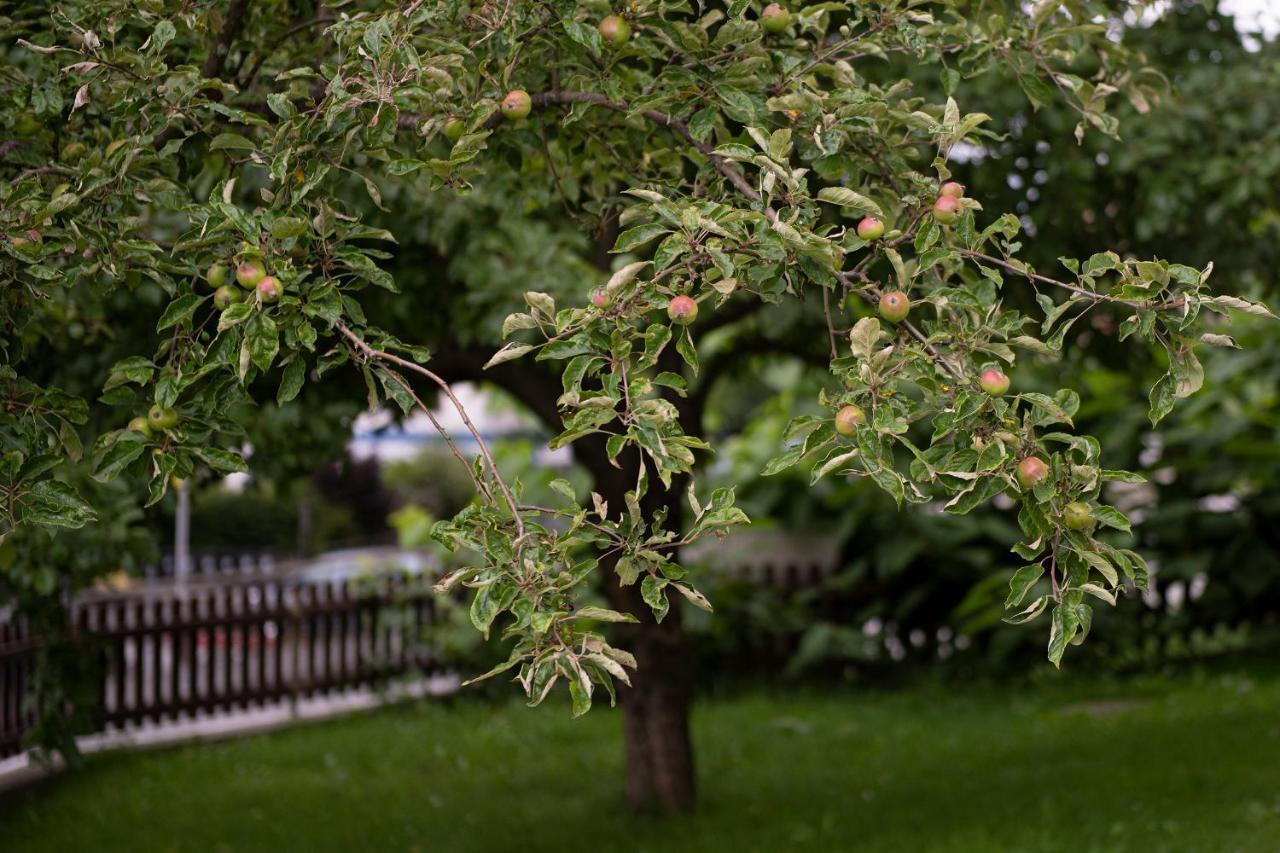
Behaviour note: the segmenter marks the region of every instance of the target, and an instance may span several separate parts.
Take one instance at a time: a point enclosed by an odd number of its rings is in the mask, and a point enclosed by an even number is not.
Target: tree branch
[[[396,365],[404,369],[417,373],[435,383],[449,399],[478,446],[479,450],[511,513],[517,529],[517,543],[524,538],[525,533],[523,521],[517,502],[499,471],[487,444],[448,383],[436,373],[418,364],[372,347],[340,321],[334,326],[366,360],[374,360]],[[449,437],[440,424],[429,414],[433,424],[448,441]],[[426,410],[420,399],[406,385],[402,385],[414,398],[416,402]],[[465,460],[450,441],[450,446],[465,464]]]
[[[238,36],[244,25],[249,0],[231,0],[227,8],[222,27],[217,36],[214,44],[201,69],[202,77],[207,79],[220,78],[233,42]]]

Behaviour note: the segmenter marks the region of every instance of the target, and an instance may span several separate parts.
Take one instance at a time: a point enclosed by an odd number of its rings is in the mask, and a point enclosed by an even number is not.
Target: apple
[[[1016,478],[1021,486],[1028,489],[1033,487],[1047,476],[1049,472],[1049,467],[1045,461],[1035,456],[1029,456],[1018,462]]]
[[[599,309],[605,309],[611,304],[611,297],[605,289],[601,288],[593,291],[590,298],[593,306]]]
[[[630,26],[622,17],[615,15],[609,15],[599,22],[598,31],[605,42],[612,46],[617,47],[628,41],[630,34]]]
[[[1068,528],[1076,530],[1086,530],[1092,527],[1095,522],[1089,505],[1082,502],[1071,502],[1064,507],[1062,513],[1063,522]]]
[[[220,262],[215,262],[207,269],[206,278],[208,284],[212,289],[216,290],[225,286],[228,282],[228,278],[229,270],[227,264]]]
[[[937,198],[933,207],[933,216],[941,224],[948,225],[956,222],[960,214],[960,204],[954,196],[942,195]]]
[[[78,160],[84,156],[87,152],[87,148],[85,144],[81,142],[69,142],[61,149],[61,158],[65,161],[73,161]]]
[[[897,290],[885,292],[881,297],[879,303],[879,313],[882,318],[895,323],[903,321],[908,315],[910,308],[910,301],[906,294]]]
[[[216,289],[213,295],[214,304],[220,310],[224,310],[232,304],[241,302],[243,298],[241,291],[228,285],[225,285]]]
[[[502,115],[509,120],[518,120],[526,118],[530,114],[532,107],[531,99],[526,91],[517,89],[509,92],[503,99],[500,106]]]
[[[964,193],[964,187],[956,181],[949,181],[941,185],[939,192],[940,196],[944,197],[959,198],[963,197]]]
[[[982,372],[979,379],[979,383],[982,389],[991,396],[1000,396],[1006,393],[1010,386],[1010,380],[1005,374],[998,370],[994,369],[989,369]]]
[[[150,438],[152,433],[151,426],[149,420],[145,417],[140,416],[130,420],[126,428],[127,430],[140,433],[146,437]]]
[[[673,298],[668,305],[667,312],[670,319],[673,323],[686,326],[690,324],[695,320],[698,313],[698,303],[689,296],[680,295]]]
[[[855,435],[858,427],[866,423],[866,416],[862,409],[854,405],[846,405],[837,412],[835,419],[835,431],[841,435],[847,437]]]
[[[256,285],[256,290],[261,301],[265,303],[272,303],[278,300],[283,290],[283,286],[277,278],[270,275],[266,275],[259,280]]]
[[[166,430],[175,428],[179,422],[179,417],[177,411],[171,407],[164,407],[157,404],[152,406],[148,412],[147,418],[149,423],[153,429]]]
[[[444,125],[443,132],[446,138],[451,142],[456,142],[463,134],[465,130],[465,124],[462,119],[454,117],[448,120]]]
[[[761,25],[766,32],[777,34],[783,32],[790,23],[790,14],[787,9],[776,3],[769,3],[762,11],[760,17]]]
[[[246,289],[253,289],[266,274],[266,269],[262,262],[257,260],[247,260],[239,263],[236,270],[236,279],[240,286]]]
[[[29,229],[9,238],[10,243],[15,247],[32,247],[29,249],[24,249],[24,251],[34,251],[34,247],[42,243],[42,235],[36,229]]]
[[[865,217],[857,224],[857,233],[860,238],[868,242],[878,239],[884,234],[885,228],[883,223],[880,219],[873,217]]]

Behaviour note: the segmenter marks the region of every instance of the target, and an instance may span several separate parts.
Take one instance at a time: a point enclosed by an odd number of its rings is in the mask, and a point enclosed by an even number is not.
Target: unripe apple
[[[944,195],[937,198],[933,207],[933,214],[935,219],[941,224],[948,225],[956,222],[959,217],[960,211],[960,204],[956,198],[948,195]]]
[[[456,142],[463,134],[465,130],[465,123],[459,118],[450,118],[444,125],[443,132],[446,138],[451,142]]]
[[[228,285],[224,285],[216,290],[213,295],[214,304],[220,310],[224,310],[232,304],[241,302],[243,298],[241,291]]]
[[[883,222],[879,219],[875,217],[865,217],[857,224],[857,233],[860,238],[868,242],[878,239],[884,234],[885,228]]]
[[[939,192],[940,196],[944,197],[961,198],[964,194],[964,187],[956,181],[949,181],[941,185]]]
[[[761,25],[765,31],[776,34],[784,31],[789,24],[790,14],[787,9],[776,3],[769,3],[763,10],[760,17]]]
[[[1018,463],[1016,477],[1020,485],[1024,488],[1031,488],[1046,477],[1050,471],[1046,462],[1035,456],[1030,456],[1023,459]]]
[[[265,303],[272,303],[278,300],[283,291],[283,287],[278,278],[268,275],[261,278],[256,285],[256,289],[260,300]]]
[[[150,423],[146,417],[139,416],[130,420],[126,428],[130,431],[137,432],[147,437],[151,437],[152,432]]]
[[[605,42],[612,46],[619,46],[628,41],[630,34],[630,27],[626,20],[619,16],[611,15],[601,20],[598,26],[599,33]]]
[[[224,263],[220,262],[216,262],[207,269],[206,278],[208,284],[212,289],[216,290],[225,286],[228,282],[228,266]]]
[[[846,405],[838,411],[835,417],[835,431],[841,435],[848,437],[855,435],[858,427],[866,423],[866,416],[862,409],[854,405]]]
[[[14,125],[14,130],[17,136],[22,137],[29,137],[34,135],[41,130],[42,124],[34,112],[26,111],[19,115]]]
[[[680,295],[675,297],[670,301],[667,311],[670,320],[674,323],[687,326],[695,320],[698,312],[698,303],[689,296]]]
[[[908,315],[910,308],[910,301],[904,292],[894,290],[883,294],[879,302],[879,314],[883,319],[896,323],[903,321]]]
[[[1006,393],[1010,386],[1010,381],[1008,377],[1000,371],[995,369],[989,369],[981,373],[979,383],[982,389],[987,393],[993,396],[1000,396]]]
[[[65,161],[73,161],[78,160],[87,153],[87,148],[85,144],[81,142],[69,142],[61,149],[61,158]]]
[[[1068,528],[1076,530],[1087,530],[1095,524],[1091,509],[1088,504],[1081,502],[1071,502],[1064,507],[1062,513],[1063,522]]]
[[[265,267],[261,261],[255,260],[247,260],[239,263],[236,270],[236,279],[240,286],[246,289],[253,289],[266,274]]]
[[[593,291],[590,298],[593,306],[599,309],[605,309],[611,304],[611,298],[607,290],[601,288]]]
[[[150,408],[147,418],[149,423],[153,429],[166,430],[174,428],[179,424],[179,417],[177,411],[171,407],[164,407],[157,404]]]
[[[500,108],[502,115],[509,120],[518,120],[526,118],[530,114],[532,107],[531,99],[527,92],[518,89],[510,91],[503,99]]]

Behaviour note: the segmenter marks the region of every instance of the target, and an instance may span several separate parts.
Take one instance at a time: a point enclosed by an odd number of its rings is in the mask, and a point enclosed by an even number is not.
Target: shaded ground
[[[1236,671],[1131,682],[1053,680],[1036,688],[925,689],[900,693],[756,693],[701,702],[695,721],[703,803],[696,815],[661,819],[631,816],[620,798],[619,716],[606,709],[572,722],[562,706],[529,711],[518,704],[488,705],[469,699],[421,704],[229,743],[95,758],[86,770],[10,796],[0,807],[0,847],[8,851],[296,850],[543,851],[1004,851],[1259,851],[1280,849],[1280,671]]]

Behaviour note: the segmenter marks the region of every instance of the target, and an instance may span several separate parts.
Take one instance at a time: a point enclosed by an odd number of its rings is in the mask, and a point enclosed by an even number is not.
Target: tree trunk
[[[613,609],[636,614],[641,623],[624,627],[619,633],[618,644],[635,655],[638,667],[631,675],[632,687],[619,686],[623,714],[626,766],[626,795],[633,806],[643,808],[656,806],[673,810],[690,810],[695,804],[695,778],[689,723],[691,696],[690,657],[680,619],[679,603],[672,600],[670,611],[661,624],[655,622],[648,606],[641,600],[638,583],[626,588],[620,585],[610,563],[602,565],[607,596]]]
[[[634,807],[687,811],[695,805],[695,775],[689,722],[692,693],[691,655],[681,621],[681,603],[678,594],[673,593],[669,611],[661,623],[656,622],[649,606],[642,599],[638,582],[624,588],[619,582],[612,558],[601,562],[602,589],[612,608],[635,615],[639,623],[619,626],[617,644],[635,656],[638,668],[631,673],[632,687],[618,686],[623,713],[627,798]],[[640,459],[635,455],[619,469],[609,464],[607,457],[593,451],[603,451],[603,444],[586,439],[577,450],[578,459],[592,472],[596,487],[614,515],[625,506],[625,493],[632,484]],[[651,473],[649,492],[642,498],[642,509],[648,518],[661,507],[666,507],[668,528],[680,530],[683,504],[679,498],[684,486],[678,479],[669,490]]]

